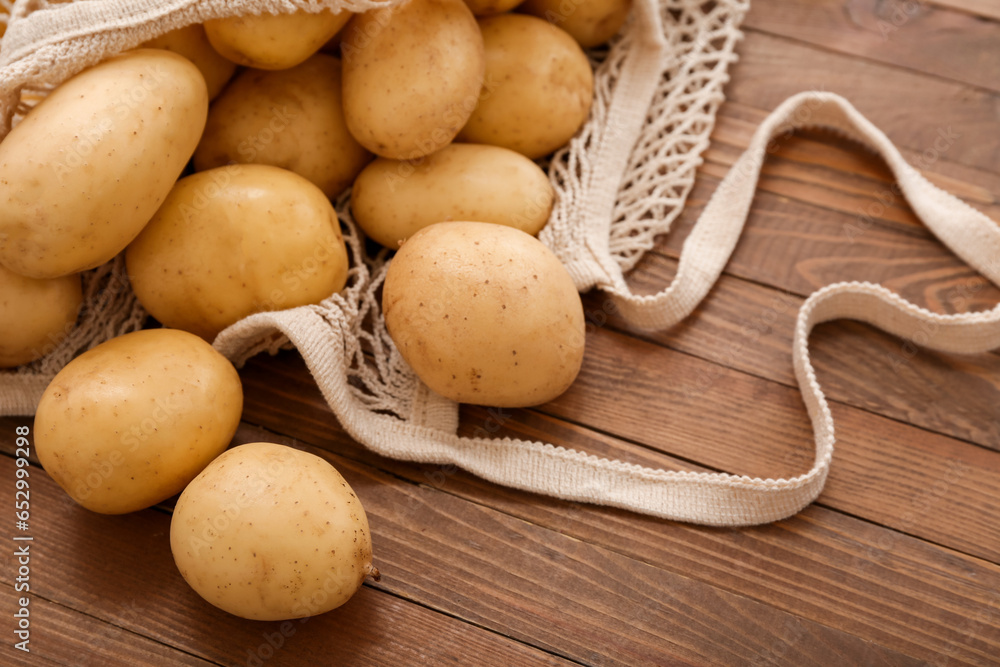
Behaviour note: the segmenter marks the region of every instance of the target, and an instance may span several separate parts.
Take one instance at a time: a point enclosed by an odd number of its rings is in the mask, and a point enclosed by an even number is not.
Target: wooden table
[[[838,430],[837,453],[824,495],[799,515],[772,525],[736,530],[703,528],[509,491],[453,469],[396,462],[374,456],[342,433],[295,352],[255,359],[242,370],[247,406],[237,441],[272,440],[323,454],[348,478],[368,511],[381,578],[333,613],[288,624],[241,621],[206,604],[184,583],[173,564],[168,545],[169,510],[159,508],[121,517],[98,516],[76,506],[36,467],[32,475],[31,660],[11,649],[17,563],[10,542],[0,557],[5,626],[0,663],[113,665],[706,664],[721,665],[1000,664],[1000,357],[937,355],[857,323],[841,322],[818,327],[811,340],[819,379],[829,395]],[[804,297],[824,284],[847,279],[877,281],[934,310],[952,312],[992,308],[1000,293],[944,249],[891,191],[887,167],[857,147],[820,132],[784,138],[766,165],[748,226],[724,277],[692,318],[672,330],[649,336],[630,332],[614,318],[590,331],[584,370],[571,390],[554,402],[532,410],[463,409],[463,433],[497,422],[501,433],[527,436],[647,465],[776,476],[804,472],[811,462],[812,434],[792,373],[790,351],[793,318]],[[927,177],[1000,221],[1000,5],[988,0],[755,0],[699,181],[674,232],[641,262],[638,281],[651,291],[669,282],[683,241],[708,198],[767,111],[795,92],[819,88],[844,94],[914,160],[924,155]],[[3,506],[13,513],[13,458],[0,456]],[[30,419],[0,419],[5,452],[11,456],[14,429]],[[587,295],[584,306],[592,315],[603,309],[600,295]],[[940,133],[955,137],[931,160]]]

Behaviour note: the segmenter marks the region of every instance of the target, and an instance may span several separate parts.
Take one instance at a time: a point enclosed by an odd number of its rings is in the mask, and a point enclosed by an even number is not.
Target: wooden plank
[[[816,619],[826,624],[901,650],[915,638],[914,629],[932,634],[916,641],[925,643],[931,663],[949,650],[955,640],[950,629],[939,636],[934,627],[944,608],[962,617],[960,635],[978,635],[972,641],[989,656],[998,633],[983,623],[1000,624],[1000,591],[965,567],[985,568],[986,579],[993,580],[1000,572],[996,566],[815,505],[793,518],[772,525],[724,532],[674,522],[665,536],[662,522],[614,509],[589,507],[505,490],[492,491],[473,476],[440,467],[425,476],[437,488],[477,500],[487,496],[491,505],[539,525],[554,526],[579,539],[608,545],[645,562],[658,563],[731,590]],[[546,416],[515,411],[496,435],[526,438],[547,437],[556,445],[581,447],[595,454],[646,465],[657,465],[654,453]],[[492,416],[478,408],[468,408],[466,417],[474,423],[488,423]],[[699,469],[671,459],[666,468]]]
[[[804,515],[771,527],[726,531],[661,521],[616,510],[554,500],[500,488],[449,467],[423,466],[382,460],[394,475],[411,478],[428,488],[471,498],[478,504],[496,505],[511,514],[632,556],[646,562],[716,585],[723,580],[726,589],[762,600],[771,605],[818,617],[825,626],[843,628],[866,639],[929,661],[944,645],[954,644],[967,660],[995,651],[994,627],[979,626],[957,632],[967,615],[988,615],[1000,602],[991,582],[1000,582],[1000,568],[960,554],[817,507],[808,509]],[[558,445],[584,447],[595,454],[655,465],[656,454],[564,424],[555,427],[550,418],[510,410],[504,425],[497,434],[546,438]],[[473,408],[465,432],[496,423],[496,414]],[[393,510],[408,518],[414,510],[404,505]],[[337,435],[336,450],[350,446]],[[327,439],[337,431],[326,425]],[[675,460],[672,467],[691,468]],[[890,607],[880,605],[879,600],[891,600]],[[1000,617],[989,616],[993,624],[1000,623]],[[862,538],[854,542],[850,536],[860,533]],[[570,437],[559,439],[560,430]]]
[[[321,450],[309,449],[328,458],[344,474],[366,507],[372,528],[377,563],[384,574],[378,588],[393,592],[391,596],[367,586],[343,608],[299,624],[280,646],[282,664],[315,664],[334,656],[346,663],[366,660],[384,664],[420,654],[421,662],[459,655],[483,655],[484,664],[559,664],[552,656],[452,619],[454,615],[556,654],[591,663],[669,664],[733,663],[757,656],[780,657],[780,664],[821,665],[830,654],[845,664],[918,664],[912,658],[742,597],[511,517],[428,486],[419,486]],[[59,581],[39,576],[37,594],[218,662],[247,661],[282,624],[241,621],[202,602],[173,569],[166,544],[168,516],[153,510],[116,517],[96,515],[74,505],[44,473],[31,477],[39,499],[32,509],[37,541],[47,544],[32,563],[36,573],[59,572]],[[140,620],[121,613],[106,591],[143,609]],[[429,627],[401,614],[394,601],[433,619]],[[446,632],[441,621],[456,623],[472,638]],[[253,428],[241,431],[236,442],[259,439],[260,432]],[[12,475],[13,463],[9,457],[0,457],[0,475]],[[433,614],[422,606],[433,606],[451,615]],[[397,649],[380,655],[383,643]],[[418,601],[422,607],[404,603],[400,597]]]
[[[678,457],[727,472],[777,478],[804,473],[812,463],[813,434],[797,390],[609,331],[597,329],[590,337],[582,371],[571,389],[542,409],[565,420],[606,431]],[[1000,563],[1000,453],[941,436],[850,407],[833,404],[838,436],[836,457],[821,500],[825,505]],[[934,498],[934,512],[922,512],[919,523],[911,519],[914,500],[948,477],[947,495]]]
[[[994,93],[973,87],[817,49],[784,38],[748,31],[738,50],[740,59],[724,92],[729,100],[763,109],[773,109],[791,95],[808,90],[825,90],[843,95],[897,144],[918,152],[933,150],[942,133],[949,138],[940,143],[949,160],[995,173],[1000,172],[1000,145],[994,138],[998,129],[996,111],[999,97]]]
[[[856,58],[860,57],[1000,92],[1000,23],[982,20],[971,14],[933,6],[923,2],[885,2],[874,0],[773,0],[752,3],[743,27],[808,43]]]
[[[1000,6],[993,0],[925,0],[930,4],[966,12],[975,15],[1000,21]]]
[[[816,507],[806,513],[816,512],[825,533],[839,535],[828,549],[818,547],[824,540],[807,534],[796,548],[800,562],[789,572],[764,580],[761,575],[782,558],[759,552],[744,536],[759,529],[720,531],[664,522],[624,512],[569,503],[496,487],[448,466],[423,466],[386,460],[369,453],[339,430],[296,354],[284,354],[274,358],[252,360],[242,374],[247,392],[247,419],[280,429],[330,450],[389,469],[394,475],[452,493],[466,494],[478,503],[499,507],[528,520],[588,540],[715,585],[719,570],[726,572],[726,588],[891,647],[931,661],[945,643],[979,641],[980,633],[988,637],[996,631],[981,624],[969,629],[962,620],[957,626],[950,613],[987,617],[1000,624],[994,584],[984,583],[1000,574],[998,566],[880,527]],[[690,470],[689,464],[584,428],[523,410],[463,410],[464,432],[468,435],[481,429],[494,434],[536,438],[635,463]],[[940,495],[931,482],[899,509],[899,521],[908,531],[919,532],[923,520],[942,521],[950,512],[979,512],[979,507],[950,507],[949,489]],[[885,598],[899,599],[902,609],[931,610],[933,621],[896,614],[886,620],[885,609],[866,610],[864,600],[876,601]],[[816,601],[799,589],[825,591],[832,581],[844,588],[834,595],[856,600],[854,607]],[[891,571],[897,557],[909,563],[906,577],[889,576],[879,567],[879,576],[871,576],[872,568],[888,563]],[[915,638],[909,628],[915,624],[932,634]],[[866,479],[882,480],[885,471],[865,471]],[[926,587],[913,583],[922,576],[932,583]],[[959,598],[943,600],[936,597],[958,592]],[[794,591],[788,588],[789,577],[798,582]],[[297,415],[293,423],[282,416],[287,414]],[[855,533],[864,536],[854,543],[850,539]],[[956,471],[954,467],[949,478],[954,485]],[[701,412],[706,421],[718,418]],[[722,549],[732,539],[733,546]]]
[[[910,231],[877,218],[863,220],[851,215],[785,198],[766,192],[757,192],[746,225],[725,270],[726,274],[758,282],[794,294],[805,296],[830,283],[848,280],[863,280],[882,283],[924,306],[946,312],[962,312],[992,307],[1000,297],[1000,289],[984,280],[921,226]],[[704,176],[697,181],[689,199],[689,206],[678,218],[671,233],[657,239],[655,250],[671,258],[678,258],[684,242],[718,183],[716,179]],[[652,277],[644,278],[642,264],[629,277],[642,281],[644,289],[655,290],[657,286]]]
[[[798,163],[800,169],[823,168],[814,178],[825,176],[829,185],[837,185],[849,193],[851,179],[859,176],[869,180],[881,187],[893,183],[892,174],[881,159],[853,142],[830,136],[827,132],[805,130],[792,135],[801,139],[801,143],[786,143],[783,138],[778,138],[778,154]],[[949,152],[940,153],[933,162],[928,155],[903,147],[897,146],[903,157],[912,164],[917,165],[928,179],[962,198],[975,207],[997,204],[1000,187],[1000,174],[968,166],[950,159]],[[720,108],[708,153],[715,147],[736,147],[741,152],[748,146],[750,138],[770,111],[728,100]],[[984,141],[1000,141],[985,136]],[[992,216],[991,209],[980,209]],[[800,145],[802,150],[790,151]],[[719,162],[728,165],[731,161]]]
[[[582,374],[570,391],[543,409],[560,418],[623,437],[665,453],[715,469],[760,476],[795,475],[808,469],[812,459],[812,432],[797,389],[776,384],[609,331],[600,330],[591,334]],[[826,505],[995,561],[1000,560],[1000,533],[995,520],[1000,512],[1000,454],[845,406],[834,406],[839,431],[836,460],[822,500]],[[327,410],[299,362],[289,359],[282,363],[248,369],[243,374],[248,400],[245,413],[250,420],[320,444],[328,423]],[[962,481],[944,496],[924,497],[923,492],[961,470]],[[932,500],[933,512],[923,511],[919,523],[913,520],[914,511]],[[286,425],[282,414],[297,414],[297,424]],[[878,485],[870,484],[873,476],[883,481]]]
[[[823,131],[807,130],[777,138],[777,150],[764,164],[757,192],[769,192],[794,200],[848,214],[859,219],[866,216],[885,222],[898,223],[898,229],[912,233],[929,234],[901,196],[893,192],[894,179],[881,158],[869,152],[863,147]],[[902,149],[901,153],[911,164],[921,165],[923,174],[933,183],[959,197],[994,220],[1000,220],[1000,175],[963,166],[941,158],[931,163],[916,152]],[[723,107],[699,174],[721,180],[745,149],[753,133],[767,112],[728,102]]]
[[[480,655],[483,665],[566,665],[565,660],[365,585],[345,606],[323,615],[289,623],[247,621],[218,610],[202,600],[185,583],[175,567],[169,547],[169,515],[153,509],[121,516],[101,516],[75,505],[42,470],[32,469],[31,483],[33,551],[31,581],[33,600],[44,598],[68,607],[74,617],[98,619],[123,629],[123,635],[138,634],[192,656],[222,664],[258,664],[307,665],[326,664],[333,660],[340,664],[449,664],[459,655]],[[39,645],[49,636],[57,643],[67,631],[45,617],[37,619]],[[0,581],[9,589],[12,579],[9,550],[0,553]],[[13,479],[13,460],[8,456],[0,456],[0,477]],[[4,483],[0,500],[13,507],[13,485]],[[166,664],[170,661],[141,661],[137,664]],[[119,637],[109,644],[109,651],[124,640]]]
[[[811,358],[828,399],[1000,451],[1000,423],[991,417],[1000,401],[1000,354],[956,355],[939,353],[919,347],[860,323],[844,321],[822,325],[815,330],[810,342]],[[759,283],[724,275],[703,304],[682,325],[660,332],[643,332],[641,337],[676,350],[791,387],[798,387],[791,365],[792,336],[797,312],[805,298],[799,293],[768,287]],[[862,270],[861,278],[887,281],[890,286],[914,301],[931,301],[940,310],[974,309],[995,303],[997,289],[972,281],[971,272],[956,267],[954,274],[943,275],[940,264],[919,271],[919,259],[903,266],[911,271],[899,274],[900,264],[872,258],[868,263],[849,264]],[[676,271],[677,260],[650,252],[629,277],[636,290],[644,293],[661,289],[671,281]],[[608,307],[607,297],[597,292],[584,296],[585,311],[591,322],[627,331],[628,325]],[[733,272],[754,274],[770,269],[764,261],[757,263],[739,262],[732,267]],[[980,288],[959,294],[951,287],[955,281]],[[878,235],[869,235],[864,243],[874,242]]]
[[[15,649],[8,635],[0,645],[0,663],[7,665],[99,665],[106,667],[121,665],[186,665],[203,667],[215,664],[146,638],[137,633],[73,610],[34,595],[29,603],[30,627],[29,653]],[[22,595],[8,585],[0,585],[0,597],[4,609],[12,612],[18,608],[18,600]]]

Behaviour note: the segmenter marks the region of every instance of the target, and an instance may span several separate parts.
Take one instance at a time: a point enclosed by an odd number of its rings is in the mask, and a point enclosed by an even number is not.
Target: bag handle
[[[746,526],[779,520],[795,514],[818,497],[828,475],[835,441],[833,419],[809,358],[808,339],[813,327],[823,322],[844,318],[857,319],[942,352],[979,353],[1000,347],[1000,306],[986,312],[942,316],[917,306],[879,285],[853,282],[830,285],[809,296],[798,313],[793,344],[794,370],[815,432],[815,460],[809,472],[789,479],[762,479],[730,474],[659,470],[607,459],[540,442],[503,438],[466,438],[444,429],[408,422],[366,410],[349,388],[343,336],[349,334],[345,316],[338,332],[329,319],[310,307],[251,316],[220,335],[216,347],[237,347],[269,327],[283,330],[300,351],[326,399],[347,433],[377,453],[393,458],[457,466],[490,481],[510,487],[565,499],[616,507],[663,518],[717,526]],[[681,320],[694,310],[721,274],[743,227],[771,137],[795,127],[824,124],[871,146],[887,160],[912,207],[931,230],[955,252],[993,282],[1000,285],[1000,226],[954,197],[935,187],[908,165],[889,140],[842,98],[828,93],[804,93],[785,101],[760,127],[747,150],[720,185],[684,245],[676,278],[668,288],[655,296],[635,296],[622,284],[605,286],[627,320],[641,328],[665,328]]]
[[[876,151],[888,164],[903,195],[926,226],[959,257],[995,284],[1000,284],[1000,226],[964,202],[934,186],[906,161],[888,138],[845,99],[832,93],[804,92],[789,98],[766,118],[755,133],[747,149],[729,171],[714,193],[683,246],[676,275],[671,285],[656,295],[635,296],[623,282],[601,285],[611,296],[623,317],[635,327],[650,330],[661,330],[675,325],[688,316],[705,297],[717,280],[733,251],[746,221],[762,165],[776,136],[798,128],[819,126],[832,129]]]

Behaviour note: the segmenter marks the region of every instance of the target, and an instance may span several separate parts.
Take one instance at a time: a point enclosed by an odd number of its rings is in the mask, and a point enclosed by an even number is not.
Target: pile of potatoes
[[[325,12],[220,19],[175,31],[85,70],[53,91],[0,142],[0,368],[27,364],[71,331],[83,299],[80,274],[124,253],[129,279],[140,304],[163,326],[118,337],[76,357],[50,383],[35,414],[36,451],[48,473],[82,506],[103,513],[132,512],[182,492],[173,515],[170,544],[182,576],[208,601],[234,614],[257,619],[296,618],[332,609],[347,600],[374,571],[365,511],[342,477],[322,458],[263,442],[226,451],[240,420],[243,396],[236,369],[209,345],[221,331],[249,314],[317,303],[346,287],[350,261],[334,202],[350,191],[351,214],[367,238],[396,252],[385,278],[382,298],[386,327],[404,358],[430,388],[456,401],[506,407],[542,404],[566,390],[581,368],[584,339],[584,313],[570,274],[537,238],[554,205],[554,190],[536,161],[565,145],[588,118],[595,82],[585,49],[610,39],[624,23],[631,0],[528,0],[511,12],[519,0],[410,0],[361,14]],[[291,577],[306,583],[293,589],[282,584]]]

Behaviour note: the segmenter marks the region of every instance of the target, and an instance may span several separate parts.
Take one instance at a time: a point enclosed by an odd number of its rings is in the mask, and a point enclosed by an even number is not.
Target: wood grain
[[[614,434],[717,470],[763,477],[792,476],[807,471],[812,462],[812,432],[798,391],[610,331],[598,330],[590,336],[582,372],[570,390],[541,409],[567,420],[601,430],[614,422]],[[961,483],[952,482],[936,510],[905,530],[912,533],[997,562],[1000,556],[1000,453],[943,437],[849,407],[833,405],[838,437],[834,462],[821,502],[891,527],[901,527],[914,495],[934,486],[953,469],[962,469]],[[870,482],[874,475],[881,481],[877,486]],[[708,413],[705,406],[716,406]]]
[[[775,139],[776,152],[764,162],[757,192],[769,192],[816,207],[843,212],[855,218],[866,216],[881,222],[898,222],[900,230],[931,236],[900,195],[893,191],[894,178],[882,159],[861,145],[840,139],[828,132],[807,129]],[[899,151],[907,161],[916,166],[933,183],[959,197],[994,220],[1000,219],[1000,174],[968,167],[949,160],[947,151],[932,161],[920,153],[903,148]],[[767,116],[767,111],[728,101],[721,107],[711,146],[705,153],[705,163],[698,172],[720,180],[745,149],[758,125]]]
[[[810,339],[811,358],[828,399],[993,449],[1000,449],[1000,423],[988,417],[995,413],[1000,396],[1000,358],[996,354],[958,355],[939,353],[912,344],[860,323],[845,321],[820,325]],[[792,333],[803,296],[724,275],[706,300],[684,324],[662,332],[633,334],[667,347],[792,387],[798,387],[791,366]],[[638,290],[651,291],[669,283],[676,270],[676,259],[651,254],[642,260],[632,280]],[[629,328],[616,313],[606,314],[606,296],[593,292],[584,298],[585,310],[596,327],[598,322],[622,332]],[[921,300],[922,295],[906,285],[901,290],[909,297]]]
[[[245,622],[205,604],[176,573],[167,542],[172,499],[151,510],[120,517],[97,516],[74,505],[40,469],[32,468],[34,664],[351,665],[618,665],[827,665],[1000,664],[1000,355],[939,355],[854,322],[836,322],[819,327],[810,339],[814,363],[837,420],[838,444],[829,482],[819,502],[784,522],[737,530],[703,528],[501,488],[452,467],[393,461],[374,455],[342,432],[296,353],[253,359],[241,372],[246,392],[245,420],[236,439],[281,441],[326,456],[350,479],[369,512],[382,579],[330,614],[290,624]],[[555,402],[528,411],[462,407],[460,433],[533,438],[647,466],[774,475],[800,473],[810,464],[812,435],[791,371],[789,349],[795,312],[808,293],[832,281],[878,280],[912,301],[943,313],[993,308],[1000,293],[939,244],[892,188],[892,176],[878,157],[828,133],[808,129],[779,139],[777,153],[766,161],[746,231],[722,279],[691,318],[669,331],[643,335],[629,330],[597,293],[584,297],[591,328],[585,368],[575,388]],[[657,291],[670,282],[680,247],[705,203],[768,112],[791,94],[816,88],[842,93],[889,136],[929,179],[1000,222],[1000,9],[985,0],[753,0],[715,128],[687,208],[629,278],[640,291]],[[14,426],[32,420],[0,418],[0,478],[11,479]],[[0,550],[0,581],[5,610],[14,608],[11,549]],[[28,664],[5,642],[0,664]],[[3,482],[0,504],[12,504],[12,485]]]
[[[592,429],[611,433],[671,456],[717,470],[761,476],[793,475],[807,470],[812,460],[812,433],[797,390],[612,332],[598,329],[590,335],[583,371],[571,390],[542,409],[548,413]],[[838,443],[833,468],[821,503],[991,560],[1000,562],[1000,534],[996,526],[1000,479],[1000,453],[918,429],[853,408],[837,405]],[[320,445],[329,441],[333,419],[303,365],[291,354],[269,362],[266,373],[252,363],[243,371],[247,419]],[[501,411],[475,425],[490,432],[512,419]],[[365,456],[364,449],[341,437],[336,440],[338,451],[350,446],[353,457]],[[951,479],[947,493],[927,497],[923,494],[944,479]],[[281,416],[290,412],[300,417],[291,424]],[[711,413],[705,406],[726,406]],[[873,476],[881,480],[878,486],[870,484]]]
[[[960,135],[946,151],[948,159],[995,173],[1000,173],[1000,143],[982,138],[996,136],[998,128],[996,113],[997,97],[995,93],[963,84],[813,48],[785,38],[748,31],[740,48],[739,75],[733,77],[725,90],[727,99],[759,108],[773,109],[790,96],[806,90],[823,90],[844,95],[868,118],[885,132],[895,144],[919,152],[933,149],[940,132],[950,130]]]
[[[950,8],[966,12],[973,15],[985,18],[990,18],[1000,21],[1000,6],[991,0],[927,0],[929,4]]]
[[[778,606],[795,613],[903,651],[930,660],[943,642],[963,643],[951,629],[957,609],[980,610],[969,613],[989,614],[994,603],[989,582],[1000,576],[998,566],[880,527],[869,533],[869,523],[816,507],[823,534],[840,536],[833,540],[809,534],[815,529],[805,523],[796,558],[812,561],[766,581],[761,577],[783,557],[767,553],[773,546],[754,547],[744,536],[747,531],[717,531],[660,521],[615,510],[590,507],[507,490],[482,481],[453,468],[388,461],[367,452],[340,432],[296,356],[289,353],[270,360],[266,372],[251,365],[242,373],[248,396],[247,414],[258,423],[279,425],[294,436],[355,459],[371,462],[397,476],[431,488],[464,495],[481,505],[495,506],[527,520],[621,551],[631,556]],[[684,461],[661,456],[650,450],[530,411],[468,409],[463,412],[465,434],[482,429],[494,434],[536,438],[635,463],[681,469],[699,469]],[[908,530],[926,518],[940,521],[951,499],[934,491],[909,497],[898,518]],[[865,602],[887,597],[903,600],[902,607],[929,610],[935,621],[894,616],[889,623],[880,610],[864,610]],[[899,557],[910,564],[907,571],[939,583],[924,589],[908,578],[871,577],[871,568]],[[833,582],[844,588],[834,595],[854,599],[857,606],[849,609],[827,604],[788,590],[790,580],[805,590],[825,591]],[[917,638],[907,628],[911,621],[932,632],[930,636]],[[962,571],[974,573],[960,585],[952,573],[960,561]],[[987,637],[994,630],[983,627],[970,634],[977,642],[980,629]],[[736,539],[731,551],[720,552],[720,544]],[[282,419],[290,410],[299,417],[294,424]],[[865,538],[849,544],[849,535],[864,534]],[[959,597],[948,601],[937,598],[957,592]],[[734,568],[734,557],[747,568]]]
[[[480,625],[575,660],[599,665],[619,661],[634,664],[720,664],[768,655],[793,640],[783,656],[787,664],[823,664],[818,658],[832,650],[846,662],[859,660],[866,664],[917,664],[905,656],[744,598],[508,516],[426,486],[418,486],[321,450],[309,449],[329,459],[343,473],[365,505],[370,520],[377,563],[384,577],[377,586],[393,595],[366,586],[346,606],[303,623],[260,623],[243,621],[211,607],[189,589],[172,566],[167,539],[169,516],[154,509],[117,517],[96,515],[75,505],[44,473],[32,476],[37,498],[33,523],[49,527],[45,547],[32,563],[35,573],[60,571],[61,586],[39,575],[36,595],[226,665],[251,659],[271,637],[283,661],[314,663],[334,654],[348,663],[420,651],[421,657],[483,654],[490,664],[559,664],[553,656],[478,629]],[[260,439],[262,433],[250,427],[238,435],[237,442]],[[13,473],[12,459],[0,456],[0,475]],[[447,616],[430,612],[427,605],[445,611]],[[405,603],[399,598],[419,601],[420,607]]]
[[[1000,92],[1000,23],[983,20],[967,13],[934,6],[925,2],[886,2],[875,0],[777,0],[772,2],[752,3],[743,27],[815,45],[845,55],[864,58]]]
[[[1000,289],[986,281],[923,228],[905,231],[879,220],[861,222],[857,217],[810,206],[765,192],[755,196],[746,226],[724,273],[804,296],[827,284],[847,280],[877,281],[926,307],[944,312],[965,312],[990,308],[1000,300]],[[679,217],[671,233],[658,239],[655,250],[676,259],[702,208],[717,185],[716,180],[705,177],[698,180],[692,193],[690,208]],[[782,261],[775,261],[777,248],[781,248]],[[655,284],[646,289],[658,289]],[[641,266],[635,273],[642,274]]]
[[[0,645],[0,664],[11,666],[20,665],[40,665],[102,667],[116,665],[182,665],[194,667],[205,667],[216,664],[159,643],[144,636],[141,627],[134,630],[128,630],[86,614],[82,614],[33,594],[29,605],[31,624],[28,654],[14,648],[8,636]],[[18,599],[24,594],[16,592],[9,584],[0,585],[0,603],[5,611],[18,609]]]
[[[32,526],[36,532],[31,563],[33,600],[47,599],[69,609],[52,621],[39,619],[39,646],[49,636],[59,637],[58,618],[69,618],[68,624],[100,621],[117,627],[121,632],[110,633],[109,653],[135,633],[176,649],[177,661],[187,655],[225,665],[256,664],[255,657],[265,664],[322,664],[333,659],[344,664],[447,662],[464,653],[482,655],[483,664],[503,666],[510,660],[529,665],[562,665],[565,661],[517,642],[366,586],[344,606],[322,616],[287,623],[246,621],[216,609],[197,596],[185,583],[174,565],[169,546],[169,515],[156,509],[120,516],[99,515],[77,506],[43,471],[32,469]],[[10,555],[6,549],[0,555],[0,583],[5,590],[12,590]],[[0,478],[13,478],[13,460],[8,456],[0,456]],[[5,484],[0,498],[10,507],[13,503],[13,488]],[[93,664],[128,664],[123,659]]]

